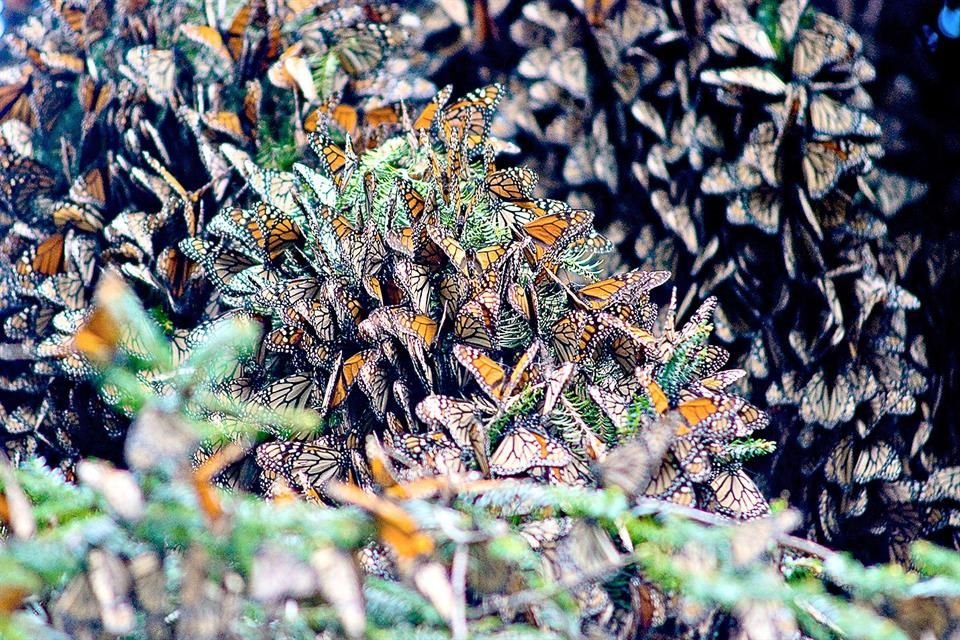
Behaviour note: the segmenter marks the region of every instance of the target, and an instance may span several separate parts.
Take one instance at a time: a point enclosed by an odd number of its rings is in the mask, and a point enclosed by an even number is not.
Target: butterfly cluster
[[[3,235],[0,308],[3,380],[0,409],[8,451],[16,460],[39,450],[51,460],[73,461],[83,450],[110,458],[126,420],[113,415],[86,383],[93,370],[72,345],[72,334],[91,316],[93,291],[103,272],[112,268],[133,283],[166,332],[183,345],[208,313],[212,286],[177,244],[201,232],[212,212],[245,198],[236,156],[256,155],[268,162],[288,162],[298,145],[305,147],[309,118],[333,94],[359,106],[388,98],[385,68],[390,57],[402,65],[389,73],[396,99],[433,94],[431,85],[403,67],[403,52],[411,43],[409,31],[399,24],[401,11],[388,7],[377,12],[361,3],[265,3],[252,0],[229,7],[160,0],[147,2],[53,2],[4,38],[13,62],[0,73],[0,221]],[[221,150],[227,141],[235,156]]]
[[[846,544],[864,529],[884,536],[890,551],[903,557],[903,538],[886,516],[890,508],[883,496],[883,483],[911,477],[908,458],[926,467],[921,450],[929,436],[928,373],[923,338],[906,320],[921,303],[900,285],[911,260],[909,247],[897,247],[887,235],[886,220],[917,194],[916,186],[873,167],[881,153],[879,124],[866,114],[872,103],[860,84],[873,78],[873,67],[862,58],[860,38],[846,25],[799,2],[783,2],[770,14],[762,2],[753,14],[731,11],[712,27],[708,38],[711,54],[700,71],[701,92],[740,110],[762,108],[764,115],[729,161],[731,145],[701,176],[705,214],[716,206],[713,195],[725,203],[725,223],[750,230],[719,229],[713,258],[715,275],[698,294],[727,291],[744,302],[743,309],[728,305],[733,332],[753,333],[755,364],[756,389],[766,388],[766,401],[785,410],[781,443],[794,436],[800,447],[786,456],[803,460],[802,475],[818,479],[813,486],[804,481],[790,488],[806,500],[818,535],[835,544]],[[757,294],[774,272],[784,283],[782,290]]]
[[[228,207],[211,218],[203,233],[179,245],[215,285],[220,306],[255,320],[262,327],[262,346],[246,365],[217,380],[210,389],[241,410],[209,411],[201,417],[222,424],[229,435],[232,421],[261,420],[268,442],[236,438],[251,456],[220,477],[221,481],[281,497],[292,490],[314,501],[341,502],[344,482],[364,492],[439,477],[529,479],[549,485],[576,486],[617,485],[635,499],[656,498],[742,520],[767,514],[767,502],[728,445],[766,426],[767,416],[727,388],[745,373],[723,368],[729,354],[708,343],[715,301],[708,301],[683,328],[675,328],[675,299],[662,326],[650,294],[670,277],[666,271],[628,271],[605,277],[599,260],[610,245],[594,231],[591,212],[535,195],[537,174],[523,167],[499,168],[489,130],[505,88],[492,84],[454,100],[446,87],[418,114],[406,114],[401,125],[363,149],[336,130],[333,115],[322,117],[309,141],[314,157],[295,164],[290,172],[264,170],[248,159],[239,166],[259,200],[252,207]],[[291,410],[313,410],[323,418],[319,431],[290,433],[280,418]],[[590,589],[601,611],[610,604],[602,590]],[[210,442],[203,456],[213,454],[224,442]],[[249,471],[251,459],[261,471],[257,482]]]
[[[914,482],[947,464],[929,446],[933,400],[923,337],[909,319],[920,303],[902,284],[918,247],[916,239],[890,237],[887,222],[924,192],[921,186],[879,169],[881,126],[870,116],[871,100],[864,87],[876,73],[863,54],[861,39],[852,28],[801,0],[696,3],[696,11],[680,2],[632,2],[488,3],[488,13],[461,25],[453,2],[441,3],[425,22],[438,42],[449,42],[455,29],[465,50],[484,52],[514,90],[493,130],[516,138],[524,160],[537,169],[548,192],[597,211],[599,228],[617,245],[625,262],[674,272],[682,314],[714,295],[723,301],[716,311],[717,336],[749,356],[743,361],[753,399],[774,405],[783,453],[771,474],[772,488],[789,490],[811,515],[812,534],[844,546],[862,531],[882,532],[889,508],[880,485],[891,480]],[[824,464],[848,455],[850,441],[868,471],[834,474]],[[882,534],[898,554],[904,550],[893,530]]]

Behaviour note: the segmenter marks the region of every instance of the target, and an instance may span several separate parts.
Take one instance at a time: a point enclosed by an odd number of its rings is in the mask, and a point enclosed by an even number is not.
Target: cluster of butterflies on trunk
[[[627,264],[672,271],[680,293],[681,316],[712,295],[722,300],[715,315],[718,337],[743,355],[754,399],[763,398],[783,417],[775,478],[796,479],[781,486],[806,503],[813,523],[811,534],[834,544],[849,544],[841,532],[868,530],[902,540],[949,524],[942,511],[927,504],[909,536],[884,528],[885,513],[904,504],[900,496],[894,508],[882,496],[882,482],[908,483],[949,463],[928,447],[937,401],[927,364],[923,337],[908,319],[920,302],[900,284],[914,266],[920,239],[891,236],[887,221],[924,194],[922,185],[881,170],[881,125],[869,113],[873,103],[865,87],[876,74],[854,29],[803,0],[690,3],[652,0],[511,3],[487,2],[486,25],[463,24],[458,1],[438,2],[423,21],[433,39],[448,43],[456,32],[463,51],[510,49],[511,56],[486,55],[491,64],[510,60],[504,72],[512,92],[493,131],[516,139],[527,161],[542,173],[548,194],[598,211],[600,225]],[[854,459],[838,474],[832,461]]]

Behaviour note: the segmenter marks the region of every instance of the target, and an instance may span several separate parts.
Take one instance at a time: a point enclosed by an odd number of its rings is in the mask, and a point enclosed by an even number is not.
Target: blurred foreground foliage
[[[463,477],[420,478],[370,494],[342,484],[330,489],[345,506],[333,508],[303,501],[293,491],[270,500],[214,487],[211,478],[232,460],[229,446],[195,468],[190,456],[215,427],[191,419],[189,406],[210,400],[194,390],[210,371],[226,366],[256,343],[256,333],[240,322],[223,324],[180,366],[169,365],[169,344],[123,286],[110,279],[99,295],[96,321],[87,324],[76,339],[87,354],[101,365],[100,383],[115,385],[123,402],[138,413],[124,446],[128,470],[90,459],[77,465],[78,486],[34,459],[16,469],[0,461],[0,511],[6,534],[0,545],[0,636],[7,638],[225,638],[402,637],[509,638],[609,637],[610,621],[589,616],[578,589],[597,579],[623,598],[607,615],[617,618],[619,637],[702,637],[711,633],[743,638],[949,638],[960,591],[960,555],[922,542],[913,547],[917,573],[893,565],[869,567],[789,534],[799,521],[797,513],[777,507],[766,517],[738,524],[712,514],[651,500],[629,501],[619,488],[593,489]],[[120,325],[136,329],[149,355],[144,361],[129,359],[112,345]],[[541,556],[572,554],[574,570],[555,576]],[[159,396],[136,373],[165,371],[170,391]],[[310,413],[286,415],[292,429],[312,426]]]

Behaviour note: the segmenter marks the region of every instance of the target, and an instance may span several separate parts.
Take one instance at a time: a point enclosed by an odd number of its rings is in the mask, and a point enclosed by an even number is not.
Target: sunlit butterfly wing
[[[329,406],[331,409],[336,407],[343,403],[356,380],[360,369],[367,360],[375,356],[376,351],[372,349],[368,349],[359,352],[345,359],[339,369],[334,371],[332,375],[335,381]]]
[[[538,179],[536,173],[524,167],[514,167],[493,172],[484,177],[484,183],[489,193],[502,200],[528,200],[532,197],[532,193]]]
[[[668,280],[670,275],[669,271],[632,271],[618,274],[604,280],[586,285],[576,290],[577,298],[585,303],[592,309],[603,309],[610,305],[635,301],[636,297],[662,284]]]
[[[324,134],[312,134],[309,140],[310,147],[320,159],[329,177],[333,179],[341,193],[358,165],[358,160],[352,149],[349,136],[346,140],[346,145],[343,150]]]

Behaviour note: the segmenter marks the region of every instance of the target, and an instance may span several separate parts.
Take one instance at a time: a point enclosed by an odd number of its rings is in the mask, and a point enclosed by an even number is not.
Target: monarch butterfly
[[[736,49],[727,46],[724,40],[743,47],[755,55],[765,60],[776,60],[777,54],[769,36],[761,25],[753,21],[731,22],[724,21],[716,24],[711,31],[710,37],[712,47],[732,57],[736,55]]]
[[[420,314],[429,314],[432,308],[433,290],[430,276],[431,274],[429,267],[414,262],[410,260],[398,260],[394,267],[398,283],[405,293],[415,311]]]
[[[711,503],[717,513],[736,519],[745,520],[759,517],[769,512],[769,507],[764,497],[754,482],[740,467],[735,465],[721,470],[709,481],[709,486],[713,494]]]
[[[571,207],[565,202],[547,199],[535,199],[531,200],[520,200],[508,201],[498,200],[494,206],[494,213],[499,226],[514,230],[525,224],[543,216],[554,214],[563,214],[571,212]]]
[[[358,333],[358,327],[366,311],[360,300],[350,291],[342,280],[331,280],[326,285],[326,297],[336,316],[339,330],[347,337],[355,337]]]
[[[309,141],[310,147],[321,160],[324,170],[334,182],[341,193],[350,179],[359,162],[357,157],[353,150],[349,135],[345,140],[345,147],[342,149],[337,145],[325,134],[311,134]]]
[[[410,338],[420,341],[424,347],[431,347],[438,334],[438,324],[431,318],[423,314],[418,314],[405,307],[399,306],[386,306],[374,310],[361,325],[361,331],[370,333],[374,337],[381,335],[389,335],[399,338]]]
[[[209,229],[214,232],[223,233],[235,237],[247,246],[251,243],[262,255],[264,262],[275,261],[289,246],[302,244],[304,237],[297,224],[278,208],[261,201],[252,209],[234,208],[218,215],[210,222]]]
[[[480,428],[474,403],[440,395],[430,395],[416,406],[416,415],[430,428],[442,427],[448,430],[456,443],[462,447],[472,446],[473,440],[473,430]]]
[[[926,192],[926,187],[922,183],[875,168],[862,175],[858,176],[858,185],[867,197],[880,211],[885,217],[889,217],[907,205],[920,199]]]
[[[539,62],[546,62],[546,78],[561,88],[571,96],[577,99],[586,100],[588,96],[588,77],[587,58],[582,47],[570,47]]]
[[[302,303],[308,303],[316,301],[323,296],[323,281],[317,278],[311,277],[302,277],[288,280],[285,281],[279,293],[279,298],[283,304],[292,307]]]
[[[568,517],[549,517],[522,523],[518,528],[519,535],[524,538],[534,551],[539,551],[568,535],[573,521]]]
[[[819,200],[831,192],[842,176],[851,171],[859,169],[869,163],[867,148],[847,140],[832,141],[806,141],[802,163],[802,169],[807,192],[812,199]]]
[[[69,192],[69,198],[74,202],[95,207],[97,209],[102,209],[106,207],[108,198],[108,172],[101,168],[94,168],[77,177],[71,185]]]
[[[454,354],[458,361],[472,374],[483,391],[492,399],[502,405],[506,405],[513,392],[531,380],[531,365],[540,345],[538,341],[534,341],[528,349],[522,354],[513,368],[509,371],[477,348],[460,344],[454,346]]]
[[[562,176],[567,183],[573,186],[579,186],[601,181],[610,191],[617,191],[618,176],[613,169],[616,165],[615,151],[608,135],[605,113],[601,112],[594,120],[591,129],[590,135],[583,135],[572,145],[562,167]],[[567,125],[573,127],[572,123]]]
[[[554,345],[563,359],[573,362],[579,362],[585,357],[603,357],[607,352],[601,351],[600,347],[612,338],[610,354],[620,363],[634,362],[639,363],[648,349],[656,342],[650,332],[632,325],[618,317],[606,312],[589,313],[574,309],[553,326]],[[630,365],[629,370],[634,370]]]
[[[913,486],[919,484],[919,492],[915,500],[927,503],[948,499],[955,500],[960,496],[960,475],[955,467],[947,467],[935,471],[922,483],[912,482]]]
[[[466,277],[470,277],[487,272],[503,258],[507,255],[507,248],[500,244],[492,245],[475,249],[469,249],[465,247],[450,234],[436,225],[428,225],[428,232],[435,243],[441,248],[458,271]]]
[[[20,341],[26,340],[30,337],[44,335],[56,311],[54,307],[46,305],[33,304],[11,314],[4,319],[2,327],[3,333],[7,340]]]
[[[698,378],[702,378],[709,377],[722,369],[729,359],[729,352],[722,348],[715,345],[705,345],[698,348],[695,347],[690,349],[690,356],[689,366],[691,367],[693,377]]]
[[[533,240],[532,251],[534,260],[541,262],[549,257],[555,256],[564,250],[570,242],[584,234],[589,228],[593,218],[593,214],[586,210],[573,210],[568,213],[558,214],[552,214],[540,217],[522,225],[522,232]]]
[[[676,462],[671,456],[667,456],[660,465],[659,469],[645,490],[644,495],[670,502],[683,506],[693,506],[696,501],[696,495],[690,481],[680,471]]]
[[[35,247],[30,265],[33,271],[44,276],[51,276],[63,272],[65,265],[65,234],[56,233],[43,240]]]
[[[633,102],[631,106],[631,113],[638,122],[643,125],[652,132],[662,141],[666,140],[667,136],[666,129],[662,118],[657,110],[651,103],[638,99]]]
[[[207,25],[181,24],[178,29],[179,32],[195,43],[205,47],[231,67],[235,61],[233,54],[225,42],[222,34],[215,28]],[[241,34],[241,41],[240,45],[242,50],[243,43]],[[243,7],[240,12],[245,11]]]
[[[697,391],[697,395],[687,390],[681,391],[679,408],[688,419],[691,427],[711,439],[725,439],[750,436],[754,431],[765,428],[769,422],[768,416],[742,398],[710,391],[702,387],[698,388],[694,387]]]
[[[55,181],[50,172],[45,166],[34,160],[20,155],[11,147],[5,134],[0,140],[0,196],[17,211],[23,211],[28,209],[28,203],[36,196],[44,193],[55,187]]]
[[[799,80],[811,80],[825,67],[843,61],[850,61],[862,49],[862,41],[855,31],[840,21],[816,10],[813,14],[813,24],[809,27],[799,29],[794,43],[792,65],[793,76]]]
[[[263,27],[266,32],[260,44],[253,44],[250,37],[251,33],[250,27],[258,17],[258,5],[254,2],[246,2],[238,9],[225,28],[221,28],[218,22],[225,23],[224,16],[220,16],[216,19],[212,16],[208,16],[210,22],[206,25],[183,24],[178,30],[192,41],[212,52],[231,70],[245,58],[245,65],[249,68],[257,61],[260,71],[272,60],[276,58],[279,48],[279,22],[272,16]]]
[[[265,387],[257,393],[257,399],[260,404],[272,410],[285,411],[293,409],[298,410],[316,407],[318,386],[315,377],[309,374],[302,373],[286,376],[275,381]]]
[[[489,173],[484,177],[484,184],[488,192],[497,198],[509,201],[529,201],[532,197],[532,192],[538,180],[537,174],[528,168],[522,167],[513,167]]]
[[[539,332],[539,298],[535,288],[531,284],[525,287],[515,282],[507,285],[506,292],[506,297],[510,307],[528,321],[535,332]]]
[[[651,195],[651,202],[665,227],[675,233],[691,253],[699,253],[699,242],[697,229],[690,214],[689,207],[684,204],[675,204],[667,193],[662,190],[656,190]]]
[[[730,369],[728,370],[718,371],[711,375],[700,380],[699,383],[708,389],[715,391],[721,391],[746,376],[746,371],[742,369]]]
[[[778,11],[778,24],[785,40],[792,41],[796,34],[800,23],[800,19],[807,7],[808,0],[786,0],[780,4]]]
[[[225,380],[211,386],[211,391],[220,396],[228,403],[236,403],[241,406],[245,403],[249,403],[257,400],[257,395],[258,391],[255,386],[254,379],[250,377],[239,377]]]
[[[93,311],[73,337],[73,346],[90,361],[101,364],[105,364],[111,361],[118,349],[121,337],[121,329],[115,317],[102,307],[96,306]]]
[[[486,141],[496,108],[503,96],[503,85],[493,84],[473,91],[451,104],[446,105],[450,94],[450,88],[444,88],[424,111],[414,124],[414,128],[423,127],[428,117],[435,134],[448,144],[453,142],[451,137],[453,130],[457,130],[468,154],[482,149]]]
[[[585,285],[575,290],[577,301],[585,303],[588,308],[596,310],[604,309],[611,305],[634,302],[638,296],[666,282],[670,276],[670,271],[641,271],[637,270],[618,274],[606,279],[593,283]]]
[[[327,408],[332,409],[343,403],[357,379],[360,369],[367,361],[376,357],[377,350],[373,349],[365,349],[343,360],[342,364],[334,370],[331,376],[332,394]]]
[[[82,309],[87,303],[86,287],[83,279],[74,274],[62,273],[46,278],[39,286],[37,291],[43,298],[67,309]]]
[[[425,225],[416,224],[411,227],[403,227],[399,229],[390,229],[386,232],[385,239],[386,244],[394,251],[399,254],[413,259],[420,264],[436,267],[444,263],[448,259],[446,254],[431,238]]]
[[[275,207],[288,216],[301,212],[301,206],[298,202],[297,197],[296,180],[294,174],[287,172],[261,169],[255,165],[247,167],[250,169],[245,176],[249,185],[260,197],[266,203]]]
[[[866,484],[876,480],[891,482],[899,479],[903,470],[901,461],[896,451],[891,444],[883,440],[877,440],[857,446],[853,444],[852,437],[847,437],[851,442],[838,444],[834,450],[840,450],[841,458],[848,450],[850,461],[846,467],[850,470],[847,486]],[[835,454],[832,451],[825,468],[825,475],[836,468],[836,464],[828,471]],[[852,455],[856,449],[856,456]]]
[[[227,136],[234,141],[242,144],[248,139],[249,131],[245,127],[240,115],[230,111],[207,111],[200,116],[200,120],[212,131]]]
[[[783,96],[787,90],[787,86],[779,76],[772,71],[758,67],[739,67],[719,70],[706,70],[701,75],[701,79],[704,83],[725,88],[732,88],[736,91],[746,89],[756,91],[771,96]]]
[[[780,230],[780,212],[782,201],[780,193],[773,189],[761,187],[751,191],[739,193],[729,201],[726,211],[727,220],[731,223],[736,225],[753,226],[770,235],[776,235]]]
[[[319,340],[329,342],[334,339],[336,332],[336,319],[333,310],[326,301],[316,300],[300,301],[293,304],[293,309],[301,318],[305,319]]]
[[[675,439],[670,448],[684,474],[693,482],[700,483],[707,481],[711,477],[713,469],[711,461],[708,453],[698,438],[691,433]],[[678,428],[683,429],[680,425]]]
[[[266,348],[273,352],[287,354],[295,353],[304,337],[305,333],[301,327],[282,327],[272,331],[266,336],[265,343]]]
[[[181,241],[179,247],[187,257],[201,265],[206,275],[221,289],[229,289],[237,275],[257,264],[255,260],[241,253],[226,248],[223,242],[214,243],[199,237],[191,237]]]
[[[834,100],[825,94],[820,92],[814,94],[810,100],[809,109],[810,123],[815,133],[827,137],[853,136],[875,138],[881,134],[881,129],[879,124],[864,113],[851,108]]]
[[[228,464],[214,473],[211,478],[212,484],[225,489],[252,491],[256,486],[257,476],[260,470],[255,460],[249,457],[245,457],[240,460]],[[200,469],[216,460],[216,456],[229,445],[224,444],[216,446],[208,445],[202,446],[195,451],[192,461],[196,469]],[[242,450],[246,453],[251,453],[252,447],[248,444],[244,444]]]
[[[676,422],[680,417],[669,413],[641,429],[635,438],[623,442],[604,457],[599,464],[600,475],[604,486],[616,486],[623,490],[629,497],[636,497],[645,491],[650,485],[655,476],[659,472],[680,424]],[[594,398],[599,389],[591,388],[591,394]]]
[[[464,473],[468,470],[464,461],[463,451],[442,431],[433,431],[422,434],[394,433],[391,439],[391,453],[410,467],[410,474],[417,477],[438,475],[443,476]]]
[[[618,391],[605,389],[595,385],[589,385],[587,389],[589,396],[610,420],[618,431],[625,431],[630,424],[633,398]]]
[[[225,45],[230,54],[231,58],[235,61],[239,60],[245,46],[249,27],[252,23],[257,5],[253,2],[245,2],[237,11],[234,15],[224,35]]]
[[[282,441],[265,443],[257,447],[255,457],[258,464],[265,470],[279,474],[295,486],[316,491],[324,495],[326,487],[332,480],[341,480],[347,477],[351,466],[351,457],[346,449],[325,436],[309,442]]]
[[[363,109],[340,103],[328,115],[347,136],[357,139],[363,134],[370,135],[390,125],[398,125],[401,121],[401,112],[399,104],[389,104]],[[320,111],[325,108],[321,106],[307,118],[304,124],[305,130],[310,131],[316,130],[318,122],[321,116]]]
[[[570,362],[566,362],[557,366],[546,364],[540,374],[543,378],[544,390],[543,401],[541,407],[541,411],[542,415],[549,415],[553,411],[563,392],[567,384],[576,373],[578,369],[577,364]],[[542,348],[543,344],[538,338],[538,342]]]
[[[771,187],[777,187],[781,185],[780,166],[780,146],[783,139],[783,131],[792,126],[792,119],[789,124],[786,122],[766,121],[757,126],[750,134],[740,160],[750,167],[759,172],[765,184]],[[789,112],[795,117],[806,94],[802,90],[798,98],[792,98],[790,104],[796,107]]]
[[[593,335],[598,332],[596,328],[586,330],[591,320],[591,316],[583,311],[574,309],[558,320],[551,329],[553,343],[558,355],[562,360],[572,362],[579,362],[585,354],[585,349]]]
[[[598,315],[597,330],[593,337],[589,338],[589,342],[598,342],[610,336],[609,350],[614,359],[626,373],[632,372],[647,360],[651,358],[659,357],[656,351],[656,340],[650,331],[643,329],[610,314],[602,313]]]
[[[84,27],[86,20],[86,9],[96,3],[78,2],[70,2],[63,0],[56,0],[51,2],[51,6],[67,26],[77,35],[83,35]]]
[[[749,191],[759,187],[763,184],[763,176],[758,170],[745,161],[739,161],[732,163],[725,163],[719,161],[705,172],[701,182],[701,188],[705,194],[724,195],[740,191]]]
[[[501,296],[499,290],[495,287],[490,287],[479,292],[463,304],[457,312],[454,322],[454,332],[463,343],[476,347],[491,349],[499,345],[499,329],[501,306]]]
[[[470,287],[471,283],[455,273],[448,272],[440,275],[439,279],[436,286],[436,290],[442,309],[448,316],[455,317],[458,311],[466,300],[470,292]],[[485,316],[481,315],[476,317],[480,321]]]
[[[144,89],[151,100],[158,104],[164,104],[174,96],[175,76],[174,51],[166,49],[155,49],[146,44],[129,50],[125,56],[126,65],[121,65],[120,70],[135,85]]]
[[[38,116],[31,98],[35,67],[30,64],[19,67],[9,67],[0,71],[0,122],[15,120],[20,121],[32,129],[38,126]]]
[[[333,49],[343,69],[354,78],[365,76],[377,70],[388,56],[406,41],[408,35],[405,31],[394,29],[378,23],[366,23],[336,30],[334,35],[335,43]]]
[[[168,296],[168,300],[173,308],[178,309],[187,303],[193,287],[198,286],[201,275],[196,263],[186,258],[180,250],[175,247],[165,247],[156,258],[156,267],[159,280]]]
[[[489,462],[492,474],[509,476],[522,474],[534,467],[564,467],[573,462],[574,456],[562,443],[548,436],[536,425],[536,419],[523,419],[517,421],[504,435],[500,443],[491,455]]]
[[[387,370],[383,365],[383,358],[369,358],[360,368],[358,372],[358,382],[361,390],[371,403],[371,407],[378,418],[383,419],[389,397],[390,387]]]
[[[427,202],[423,195],[419,192],[409,180],[403,179],[397,180],[398,197],[404,206],[401,211],[405,214],[406,222],[411,223],[421,218],[427,206]]]
[[[136,167],[132,172],[135,178],[156,196],[159,201],[165,205],[170,199],[172,194],[176,195],[184,205],[188,218],[187,222],[188,232],[193,236],[196,232],[196,222],[193,210],[193,205],[196,200],[196,194],[191,194],[173,174],[161,162],[146,151],[142,151],[142,157],[158,176],[159,180],[143,171],[139,171]]]
[[[833,428],[838,424],[850,421],[853,417],[858,401],[858,395],[854,381],[850,377],[850,371],[843,371],[835,377],[832,385],[828,383],[823,372],[818,370],[801,390],[799,395],[801,416],[805,422],[810,423],[822,424],[825,428]]]
[[[85,139],[88,134],[113,99],[115,94],[114,85],[108,81],[98,82],[87,76],[83,76],[78,83],[78,96],[83,112],[83,119],[81,127],[81,139]]]
[[[247,81],[241,114],[243,121],[244,129],[248,136],[256,140],[259,131],[261,107],[263,93],[262,86],[257,79]]]
[[[439,91],[435,95],[414,121],[412,126],[414,130],[429,130],[433,125],[435,120],[443,107],[449,100],[452,94],[453,89],[452,85],[446,85]]]

